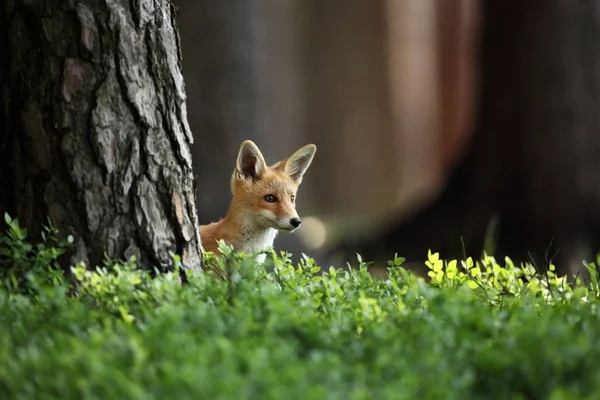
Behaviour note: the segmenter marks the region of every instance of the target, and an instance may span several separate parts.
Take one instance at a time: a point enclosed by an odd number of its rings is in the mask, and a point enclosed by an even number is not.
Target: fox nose
[[[301,219],[296,217],[297,218],[293,218],[290,220],[290,224],[295,228],[298,228],[301,224]]]

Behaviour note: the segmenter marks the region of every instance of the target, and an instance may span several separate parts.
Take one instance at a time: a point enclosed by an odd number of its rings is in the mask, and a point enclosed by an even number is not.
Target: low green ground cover
[[[401,257],[390,261],[388,279],[373,278],[360,257],[350,271],[332,268],[321,271],[312,258],[304,257],[295,264],[287,253],[269,253],[264,265],[257,264],[253,258],[224,248],[225,256],[217,258],[207,253],[206,261],[218,263],[231,274],[230,281],[216,280],[207,273],[188,274],[188,283],[181,285],[177,271],[152,277],[149,272],[137,269],[134,261],[109,261],[94,270],[76,264],[67,275],[57,271],[54,264],[70,242],[56,242],[54,229],[48,228],[43,242],[31,245],[16,221],[6,218],[9,228],[0,238],[0,399],[74,398],[133,399],[543,399],[600,398],[600,341],[599,292],[595,264],[590,264],[591,282],[571,284],[551,271],[542,275],[530,265],[516,267],[507,259],[500,263],[492,257],[444,262],[436,252],[428,255],[430,279],[424,280],[403,269]]]

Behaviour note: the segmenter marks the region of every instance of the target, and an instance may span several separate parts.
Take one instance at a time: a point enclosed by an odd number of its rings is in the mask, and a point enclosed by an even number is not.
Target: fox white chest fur
[[[272,246],[279,231],[293,232],[302,224],[295,207],[295,199],[304,174],[310,165],[316,151],[316,146],[312,144],[306,145],[287,158],[271,166],[267,165],[259,149],[253,142],[248,140],[241,144],[236,163],[230,182],[232,198],[226,217],[217,222],[199,227],[204,250],[218,253],[217,241],[221,240],[233,246],[235,250],[250,253],[265,250]]]

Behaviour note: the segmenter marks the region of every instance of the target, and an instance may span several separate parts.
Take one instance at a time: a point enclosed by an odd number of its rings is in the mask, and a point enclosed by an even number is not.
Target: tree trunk
[[[172,263],[170,252],[181,254],[185,267],[199,267],[201,250],[195,206],[192,166],[189,147],[193,140],[187,121],[184,84],[181,72],[181,57],[175,10],[168,0],[96,0],[68,1],[34,0],[22,1],[8,0],[3,3],[0,19],[1,49],[0,58],[6,62],[2,69],[2,111],[0,118],[1,188],[0,211],[16,215],[31,233],[38,232],[48,216],[63,234],[73,234],[75,242],[70,262],[84,261],[91,266],[101,263],[105,255],[112,258],[137,256],[141,267],[167,269]]]
[[[407,221],[398,221],[379,236],[340,246],[347,258],[358,251],[367,259],[382,260],[392,258],[395,252],[412,260],[422,262],[429,249],[440,251],[446,258],[462,258],[465,248],[468,255],[478,256],[489,228],[497,224],[494,250],[501,261],[505,254],[518,261],[533,261],[542,269],[552,259],[562,273],[582,273],[582,258],[590,259],[599,248],[600,204],[599,152],[600,144],[600,76],[597,72],[597,63],[600,58],[600,1],[570,2],[541,2],[530,1],[482,2],[483,19],[480,64],[481,79],[478,124],[468,154],[449,179],[445,190],[433,204],[427,205]]]

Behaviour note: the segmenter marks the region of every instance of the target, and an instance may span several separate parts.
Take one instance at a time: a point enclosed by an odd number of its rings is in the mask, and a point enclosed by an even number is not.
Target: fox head
[[[231,182],[231,189],[233,197],[231,206],[236,213],[241,214],[245,220],[263,228],[273,228],[279,231],[287,231],[292,232],[300,226],[301,220],[296,210],[295,204],[298,188],[302,181],[303,176],[312,162],[316,149],[315,144],[309,144],[302,147],[290,156],[271,166],[267,165],[263,156],[257,146],[251,140],[246,140],[241,144]]]

